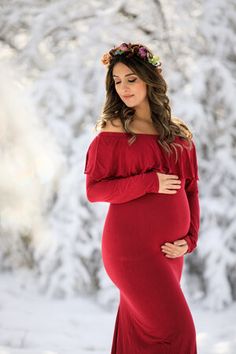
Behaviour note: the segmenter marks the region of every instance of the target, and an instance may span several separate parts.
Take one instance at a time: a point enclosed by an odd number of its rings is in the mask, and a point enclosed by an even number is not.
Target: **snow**
[[[201,213],[201,225],[197,252],[186,257],[185,290],[196,325],[199,354],[236,354],[236,221],[235,193],[236,189],[236,157],[235,42],[235,1],[189,1],[185,0],[164,2],[136,0],[88,0],[36,0],[32,2],[23,0],[1,1],[0,8],[1,21],[0,36],[0,103],[0,157],[1,163],[0,188],[0,354],[58,354],[109,353],[116,310],[117,293],[103,268],[100,255],[101,233],[107,208],[106,204],[91,205],[86,199],[84,169],[86,149],[93,137],[93,127],[101,111],[105,93],[104,84],[105,69],[100,62],[101,55],[113,46],[124,41],[143,42],[161,58],[164,76],[168,84],[173,113],[185,121],[193,132],[197,150],[200,180],[199,185]],[[17,90],[2,61],[5,57],[12,74],[19,70],[18,82],[22,90]],[[25,92],[31,106],[26,108]],[[43,239],[45,243],[41,250],[37,246]]]
[[[32,282],[31,289],[22,287],[16,277],[9,273],[2,273],[0,280],[0,319],[0,354],[108,354],[110,350],[112,339],[116,313],[116,306],[111,310],[107,310],[95,303],[92,297],[76,297],[64,300],[50,298],[37,293]],[[215,312],[208,310],[203,310],[200,303],[192,303],[187,299],[193,316],[196,328],[198,349],[199,354],[235,354],[236,342],[236,303],[223,311]]]

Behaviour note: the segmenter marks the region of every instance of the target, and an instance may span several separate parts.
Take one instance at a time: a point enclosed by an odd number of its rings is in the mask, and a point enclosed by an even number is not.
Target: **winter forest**
[[[182,285],[197,324],[199,354],[232,354],[236,352],[236,116],[236,48],[235,44],[236,26],[236,4],[235,0],[217,1],[105,0],[0,0],[0,178],[0,317],[0,354],[105,354],[109,353],[118,297],[118,292],[106,274],[101,257],[101,235],[108,203],[89,203],[86,197],[84,168],[86,150],[96,133],[94,127],[103,107],[105,92],[105,69],[100,60],[104,52],[123,42],[143,42],[161,57],[163,74],[168,85],[168,94],[173,114],[187,123],[193,134],[198,156],[201,221],[198,246],[194,253],[186,255]]]

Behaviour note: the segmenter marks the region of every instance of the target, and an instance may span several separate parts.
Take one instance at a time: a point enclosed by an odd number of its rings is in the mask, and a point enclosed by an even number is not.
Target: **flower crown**
[[[107,53],[105,53],[101,59],[101,62],[105,65],[106,65],[110,64],[113,58],[118,55],[123,55],[127,58],[132,58],[135,54],[143,60],[150,63],[151,64],[156,67],[160,67],[161,65],[160,59],[159,56],[155,56],[148,48],[140,44],[122,43],[121,45],[112,49]]]

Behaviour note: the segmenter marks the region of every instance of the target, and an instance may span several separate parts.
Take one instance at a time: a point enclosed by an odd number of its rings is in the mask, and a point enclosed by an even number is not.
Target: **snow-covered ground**
[[[109,354],[112,338],[116,311],[108,312],[98,306],[89,299],[83,298],[77,298],[66,300],[54,300],[38,295],[34,289],[30,291],[28,285],[24,290],[20,286],[16,278],[6,274],[1,274],[0,283],[0,354]],[[198,351],[199,354],[236,354],[236,304],[232,306],[223,312],[215,313],[204,310],[197,304],[190,304],[197,331]]]

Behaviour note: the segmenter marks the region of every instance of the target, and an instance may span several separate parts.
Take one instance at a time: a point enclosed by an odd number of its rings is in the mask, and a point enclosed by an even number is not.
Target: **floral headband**
[[[107,53],[105,53],[101,59],[101,61],[104,65],[108,65],[116,55],[123,55],[127,58],[129,58],[135,55],[139,56],[140,58],[156,67],[162,66],[161,65],[161,64],[159,56],[157,56],[153,55],[151,51],[146,47],[140,44],[130,44],[122,43],[121,45],[112,49]]]

